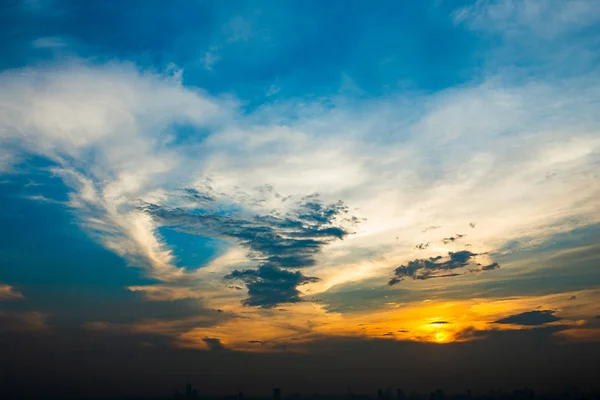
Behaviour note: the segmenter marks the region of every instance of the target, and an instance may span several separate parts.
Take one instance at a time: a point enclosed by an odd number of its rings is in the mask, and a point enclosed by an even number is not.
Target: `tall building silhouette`
[[[175,399],[183,399],[181,398],[190,399],[198,399],[199,397],[197,389],[194,389],[190,383],[187,383],[186,386],[185,395],[183,395],[178,391],[180,390],[176,390],[172,397]]]
[[[403,390],[399,388],[397,390],[397,400],[406,400],[406,396]]]
[[[277,388],[276,387],[273,391],[273,400],[281,400],[281,389]]]

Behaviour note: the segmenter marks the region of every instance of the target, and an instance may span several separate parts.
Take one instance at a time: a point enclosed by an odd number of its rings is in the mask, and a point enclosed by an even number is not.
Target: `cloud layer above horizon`
[[[179,7],[146,6],[148,15],[161,15],[164,32],[148,27],[143,15],[111,34],[103,23],[94,34],[84,26],[94,15],[116,23],[137,13],[123,4],[113,11],[97,2],[77,7],[68,2],[20,2],[7,13],[12,29],[24,21],[29,23],[20,36],[5,32],[7,58],[0,73],[0,173],[3,219],[0,276],[0,317],[13,332],[25,326],[45,332],[75,326],[83,331],[122,336],[160,336],[176,347],[219,351],[270,352],[309,351],[311,343],[326,338],[385,338],[390,340],[445,343],[480,340],[501,331],[551,329],[555,340],[597,342],[600,216],[600,80],[596,42],[600,36],[600,5],[592,1],[477,1],[456,8],[445,1],[416,5],[353,6],[334,28],[329,25],[338,12],[332,4],[311,10],[297,2],[259,8],[189,5],[187,12],[205,22],[201,27]],[[78,316],[55,293],[66,284],[68,296],[92,303],[90,314]],[[306,17],[314,20],[314,30],[301,24]],[[102,310],[122,307],[114,316]]]

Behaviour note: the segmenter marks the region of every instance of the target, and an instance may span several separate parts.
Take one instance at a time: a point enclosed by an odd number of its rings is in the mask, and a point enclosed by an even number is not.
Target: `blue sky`
[[[587,343],[597,352],[600,276],[597,269],[600,183],[599,5],[593,0],[377,2],[353,1],[222,2],[212,1],[79,1],[26,0],[3,2],[0,23],[0,319],[9,335],[73,335],[92,348],[105,346],[108,337],[147,348],[165,345],[172,351],[230,351],[236,354],[298,352],[308,354],[327,340],[388,341],[452,346],[485,338],[488,347],[496,348],[497,335],[550,333],[554,345]]]

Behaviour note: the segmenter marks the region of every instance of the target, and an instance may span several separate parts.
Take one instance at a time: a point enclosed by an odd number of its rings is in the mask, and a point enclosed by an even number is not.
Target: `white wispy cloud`
[[[456,24],[500,42],[501,46],[490,46],[487,50],[485,74],[499,65],[505,68],[510,68],[528,78],[537,72],[555,76],[568,75],[572,76],[596,69],[598,34],[595,28],[600,20],[600,3],[593,0],[574,0],[570,1],[552,0],[529,1],[525,0],[510,0],[504,1],[478,0],[473,4],[457,9],[452,16]]]
[[[32,46],[36,48],[58,48],[67,47],[69,44],[68,40],[62,37],[54,36],[52,37],[43,37],[36,39],[32,42]]]
[[[211,48],[211,51],[206,51],[203,58],[203,64],[206,70],[212,71],[213,67],[221,58],[217,53],[218,49],[218,48]]]
[[[11,149],[7,148],[0,147],[0,173],[4,173],[12,171],[14,165],[18,162],[18,158],[15,154]]]
[[[72,190],[69,203],[78,213],[80,223],[103,244],[126,258],[135,265],[148,267],[151,275],[165,279],[175,279],[182,271],[174,266],[172,253],[160,240],[155,231],[156,226],[149,217],[136,209],[136,201],[152,199],[161,193],[177,175],[184,176],[189,173],[189,165],[168,145],[173,125],[189,123],[199,127],[215,124],[223,117],[223,108],[218,102],[199,92],[183,88],[177,76],[160,76],[140,73],[133,65],[118,64],[90,67],[75,62],[58,68],[28,69],[4,72],[0,75],[2,127],[0,140],[11,143],[22,151],[44,156],[55,163],[53,170]]]
[[[413,248],[420,241],[438,242],[430,251],[445,251],[440,239],[460,232],[469,234],[467,240],[479,251],[494,251],[513,240],[538,241],[557,233],[598,221],[599,216],[595,200],[600,188],[596,170],[600,161],[599,121],[593,110],[600,95],[596,79],[554,83],[533,82],[525,86],[512,87],[493,80],[480,85],[457,88],[431,97],[414,100],[410,107],[406,98],[389,98],[373,104],[331,110],[324,107],[321,112],[311,109],[309,117],[292,122],[288,126],[257,129],[250,134],[246,131],[227,131],[209,138],[211,150],[206,166],[215,181],[248,189],[266,183],[271,184],[283,193],[297,195],[314,192],[329,200],[342,199],[368,221],[359,226],[358,234],[331,245],[314,273],[340,283],[344,274],[352,279],[364,278],[413,256],[425,254]],[[430,225],[442,226],[437,230],[421,232]],[[363,267],[364,275],[356,277],[357,265]],[[415,122],[406,125],[403,120],[407,115]],[[477,222],[476,229],[470,228],[469,222]],[[398,104],[394,113],[386,112]],[[327,285],[327,280],[314,286]]]
[[[465,23],[473,29],[489,31],[497,31],[506,36],[525,35],[533,35],[539,38],[551,40],[565,34],[580,30],[600,20],[600,5],[595,0],[573,0],[569,1],[553,0],[542,0],[538,1],[516,0],[495,1],[491,0],[478,0],[474,4],[458,9],[454,14],[454,20],[458,23]]]

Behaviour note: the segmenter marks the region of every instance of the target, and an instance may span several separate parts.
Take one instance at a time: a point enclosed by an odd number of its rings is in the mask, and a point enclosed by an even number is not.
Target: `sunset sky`
[[[391,384],[417,390],[441,386],[456,390],[575,384],[597,389],[600,340],[600,2],[595,0],[359,1],[116,1],[4,0],[0,14],[0,340],[2,382],[14,393],[103,394],[167,394],[191,380],[203,393],[266,393],[277,384],[286,392],[371,391]]]

